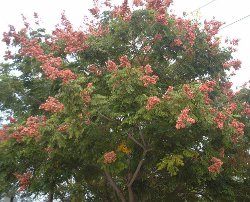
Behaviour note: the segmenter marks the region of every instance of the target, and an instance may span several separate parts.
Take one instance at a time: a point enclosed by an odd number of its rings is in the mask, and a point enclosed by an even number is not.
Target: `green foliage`
[[[161,170],[165,168],[167,169],[171,176],[177,175],[178,169],[179,171],[178,167],[180,166],[184,166],[183,157],[182,155],[176,155],[172,154],[174,155],[169,155],[163,158],[162,160],[158,165],[158,170]]]
[[[132,12],[131,20],[126,21],[119,17],[112,16],[110,11],[104,12],[100,19],[103,26],[109,29],[107,33],[98,35],[90,32],[85,41],[81,41],[84,33],[63,27],[61,34],[47,35],[44,29],[31,30],[27,35],[27,40],[38,39],[38,45],[43,51],[47,62],[61,58],[61,70],[71,70],[77,77],[64,82],[62,75],[50,81],[41,67],[43,62],[36,56],[16,53],[10,63],[1,65],[0,86],[0,110],[12,113],[18,122],[9,123],[9,129],[0,133],[0,194],[14,195],[20,186],[14,174],[30,172],[32,176],[25,192],[27,194],[44,194],[53,193],[54,197],[63,201],[123,201],[118,190],[124,195],[125,201],[227,201],[248,201],[250,197],[246,193],[249,186],[249,117],[243,113],[242,101],[249,103],[249,89],[244,89],[235,96],[229,99],[231,91],[224,88],[229,78],[222,64],[231,58],[231,50],[210,45],[208,41],[209,33],[194,20],[179,19],[166,12],[168,25],[156,21],[157,12],[150,9],[140,9]],[[63,105],[63,109],[56,111],[38,109],[51,95]],[[245,124],[245,135],[238,137],[236,144],[232,140],[238,131],[230,125],[233,119]],[[208,167],[212,165],[212,157],[220,158],[224,164],[216,174],[210,173]],[[65,48],[74,42],[74,48],[78,46],[79,41],[88,45],[88,49],[82,49],[68,53]],[[217,81],[212,90],[205,93],[200,88],[208,81]],[[43,114],[47,118],[32,125],[27,124],[26,119],[30,116],[41,118]],[[221,112],[226,115],[221,130],[216,122],[217,112]],[[114,61],[117,70],[108,70],[108,60]],[[233,112],[227,113],[228,105],[234,103],[238,106]],[[144,76],[152,78],[158,76],[153,83],[145,84]],[[193,94],[192,98],[185,90],[183,84],[187,84]],[[12,45],[19,50],[24,46],[14,41]],[[152,69],[151,73],[144,72],[148,63]],[[128,65],[122,64],[122,58],[126,54]],[[191,44],[189,30],[196,37]],[[182,46],[174,43],[179,37],[182,41]],[[150,103],[150,98],[158,98],[157,103]],[[189,110],[182,121],[184,108]],[[184,123],[183,127],[177,128],[178,121]],[[154,39],[157,34],[162,36],[160,40]],[[32,129],[39,125],[34,136]],[[167,89],[172,86],[174,90],[166,93]],[[205,101],[206,95],[210,100],[209,104]],[[223,147],[226,154],[220,153]],[[13,71],[20,73],[14,76]],[[56,109],[56,104],[54,104],[52,109]]]

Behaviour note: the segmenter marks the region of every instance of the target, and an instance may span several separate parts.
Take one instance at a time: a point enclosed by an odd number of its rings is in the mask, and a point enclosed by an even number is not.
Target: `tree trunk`
[[[11,196],[10,198],[10,202],[14,202],[14,196]]]
[[[53,193],[51,192],[49,192],[48,198],[48,202],[53,202]]]
[[[128,186],[129,202],[135,202],[134,195],[133,191],[131,186]]]

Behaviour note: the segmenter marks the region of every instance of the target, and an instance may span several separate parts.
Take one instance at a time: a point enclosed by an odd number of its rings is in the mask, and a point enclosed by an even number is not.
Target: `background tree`
[[[230,76],[226,71],[240,68],[241,62],[232,58],[237,40],[228,41],[228,45],[223,48],[217,35],[222,23],[214,20],[202,24],[197,21],[175,16],[169,11],[170,1],[152,0],[132,2],[139,9],[131,10],[126,0],[119,6],[112,6],[108,0],[104,2],[108,11],[100,12],[99,2],[94,1],[94,8],[90,10],[94,17],[94,21],[86,22],[83,30],[76,31],[63,13],[61,23],[50,35],[38,25],[35,30],[24,19],[24,28],[18,31],[11,25],[9,32],[4,33],[4,40],[8,46],[5,58],[10,62],[2,65],[0,82],[2,90],[0,96],[2,110],[9,111],[15,116],[10,118],[10,124],[2,128],[0,132],[1,170],[0,181],[4,182],[2,193],[21,191],[26,194],[48,194],[49,202],[56,198],[65,201],[176,201],[180,200],[195,201],[226,201],[249,200],[246,190],[248,186],[249,138],[249,90],[245,89],[236,93],[231,90]],[[13,70],[19,73],[13,75]]]

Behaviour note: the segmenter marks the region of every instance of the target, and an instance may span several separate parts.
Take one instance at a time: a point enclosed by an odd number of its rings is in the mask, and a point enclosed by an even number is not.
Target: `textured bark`
[[[53,202],[53,193],[51,191],[48,196],[48,202]]]
[[[129,198],[129,202],[135,202],[134,194],[131,186],[129,186],[128,189]]]
[[[108,171],[105,170],[105,174],[106,178],[111,186],[117,194],[119,198],[122,202],[126,202],[126,200],[121,190],[114,181],[111,176],[108,172]]]

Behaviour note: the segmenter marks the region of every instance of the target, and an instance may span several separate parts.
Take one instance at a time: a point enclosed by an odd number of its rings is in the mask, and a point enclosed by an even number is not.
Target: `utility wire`
[[[189,13],[193,13],[203,8],[216,1],[217,0],[213,0],[211,1],[196,9]]]
[[[231,23],[226,25],[219,29],[220,30],[221,30],[228,27],[241,21],[249,17],[250,17],[250,13],[249,15],[243,17],[239,19],[238,19],[235,21]]]
[[[236,20],[236,21],[233,22],[224,26],[218,30],[221,30],[228,27],[241,21],[249,17],[250,17],[250,14],[248,15]],[[191,14],[207,6],[216,1],[217,0],[213,0],[209,2],[196,9],[191,12],[188,12]]]

